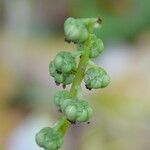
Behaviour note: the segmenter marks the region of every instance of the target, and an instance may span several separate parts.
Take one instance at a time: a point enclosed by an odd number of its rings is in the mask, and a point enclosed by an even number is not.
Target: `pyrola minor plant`
[[[107,86],[110,82],[110,78],[106,71],[102,68],[97,66],[91,59],[96,58],[103,51],[104,47],[102,40],[97,37],[94,33],[94,29],[101,27],[101,18],[79,18],[77,19],[70,17],[64,22],[65,39],[68,43],[72,42],[77,45],[77,51],[71,53],[66,51],[62,51],[57,54],[53,61],[51,61],[49,67],[49,71],[50,75],[54,78],[56,85],[62,85],[64,89],[68,84],[71,84],[71,88],[70,91],[64,90],[59,91],[55,94],[54,99],[54,103],[63,114],[63,116],[55,123],[53,127],[46,127],[40,130],[36,135],[36,142],[39,146],[44,148],[46,150],[57,150],[63,145],[64,137],[66,131],[70,124],[70,123],[83,122],[87,122],[91,118],[93,111],[91,107],[87,101],[83,97],[81,89],[81,84],[82,80],[84,80],[86,88],[90,90],[93,89],[103,88]],[[77,58],[79,59],[79,63],[77,63]]]

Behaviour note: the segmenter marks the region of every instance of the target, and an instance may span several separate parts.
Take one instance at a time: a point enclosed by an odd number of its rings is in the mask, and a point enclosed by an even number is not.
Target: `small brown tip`
[[[59,86],[61,84],[59,82],[55,81],[56,85]]]
[[[93,89],[87,86],[89,85],[85,85],[85,86],[88,90],[92,90]]]
[[[64,84],[62,86],[64,90],[66,88],[66,84]]]
[[[97,23],[102,24],[102,19],[99,17],[98,16]]]
[[[65,37],[65,42],[70,43],[72,42]]]
[[[62,110],[60,109],[58,109],[58,112],[62,113]]]
[[[76,122],[74,121],[70,121],[68,118],[67,120],[72,124],[76,124]]]
[[[56,71],[58,74],[62,74],[62,72],[56,69]]]

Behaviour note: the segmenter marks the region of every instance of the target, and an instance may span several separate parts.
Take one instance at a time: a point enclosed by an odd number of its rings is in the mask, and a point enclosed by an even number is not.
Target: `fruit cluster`
[[[80,122],[84,122],[88,121],[91,117],[93,112],[89,104],[83,97],[81,88],[81,84],[82,80],[84,80],[86,88],[90,90],[93,89],[103,88],[107,86],[110,82],[110,77],[104,69],[99,67],[90,60],[97,57],[103,51],[104,47],[102,40],[94,34],[94,30],[101,27],[101,20],[98,18],[81,18],[77,19],[70,17],[65,21],[64,26],[65,36],[65,40],[70,43],[71,42],[77,44],[77,52],[73,53],[65,51],[60,52],[55,56],[54,60],[50,62],[49,69],[49,73],[54,79],[57,85],[63,84],[62,85],[64,89],[67,85],[72,83],[71,89],[70,91],[64,90],[59,91],[55,94],[54,99],[55,104],[58,108],[64,115],[63,119],[61,119],[57,122],[53,128],[46,127],[38,132],[36,136],[36,141],[38,145],[46,150],[56,150],[60,148],[63,143],[64,127],[67,121],[73,123]],[[79,55],[80,60],[78,64],[76,59]]]

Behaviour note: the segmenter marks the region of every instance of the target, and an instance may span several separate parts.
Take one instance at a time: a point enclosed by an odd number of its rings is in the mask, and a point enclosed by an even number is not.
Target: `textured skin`
[[[74,56],[73,58],[70,52],[67,52],[63,51],[59,53],[58,53],[55,58],[54,60],[54,64],[57,70],[63,73],[68,73],[72,71],[74,68],[75,70],[76,64]]]
[[[89,35],[89,33],[85,25],[80,21],[71,17],[69,18],[65,21],[64,26],[65,35],[67,40],[70,41],[77,43],[81,43],[87,40],[87,39]]]
[[[110,82],[110,78],[106,71],[102,68],[98,67],[94,68],[95,67],[92,67],[88,69],[85,75],[84,80],[85,83],[87,88],[91,89],[95,88],[93,89],[103,88],[107,86]]]
[[[90,58],[94,58],[98,56],[99,56],[99,55],[104,49],[104,45],[101,39],[97,38],[93,33],[92,38],[92,44],[90,54]]]
[[[74,79],[75,75],[73,74],[75,74],[76,64],[74,56],[73,58],[70,52],[63,52],[65,51],[61,52],[55,57],[54,61],[51,61],[49,65],[49,72],[52,77],[54,77],[55,82],[60,84],[61,82],[63,85],[67,85],[72,83]]]
[[[46,127],[42,129],[36,134],[36,142],[39,146],[44,148],[46,150],[57,150],[62,146],[63,142],[63,136],[61,132],[57,131],[52,128],[48,127]]]
[[[84,101],[85,100],[71,99],[67,99],[63,101],[61,105],[61,109],[62,111],[68,119],[69,121],[76,122],[83,122],[87,121],[91,118],[92,114],[92,109],[89,105],[88,102]]]
[[[70,95],[69,91],[65,90],[61,90],[63,91],[59,91],[55,94],[54,98],[54,102],[59,108],[64,100],[69,98],[70,96]]]

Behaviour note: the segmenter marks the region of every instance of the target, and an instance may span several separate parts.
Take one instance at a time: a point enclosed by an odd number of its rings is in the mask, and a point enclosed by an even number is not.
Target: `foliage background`
[[[100,31],[96,34],[102,38],[105,44],[105,50],[101,56],[94,61],[108,70],[112,80],[110,85],[106,89],[89,91],[83,87],[84,95],[88,99],[94,110],[94,114],[90,124],[80,124],[72,125],[66,136],[65,144],[61,149],[70,150],[144,150],[150,149],[150,71],[150,0],[86,0],[31,0],[0,0],[0,150],[41,150],[35,143],[34,138],[35,133],[41,128],[45,126],[51,126],[60,116],[52,101],[54,93],[62,87],[56,87],[48,72],[48,65],[58,51],[65,50],[73,51],[76,47],[72,44],[64,43],[63,22],[68,16],[79,17],[91,17],[100,16],[103,21],[103,25]]]

